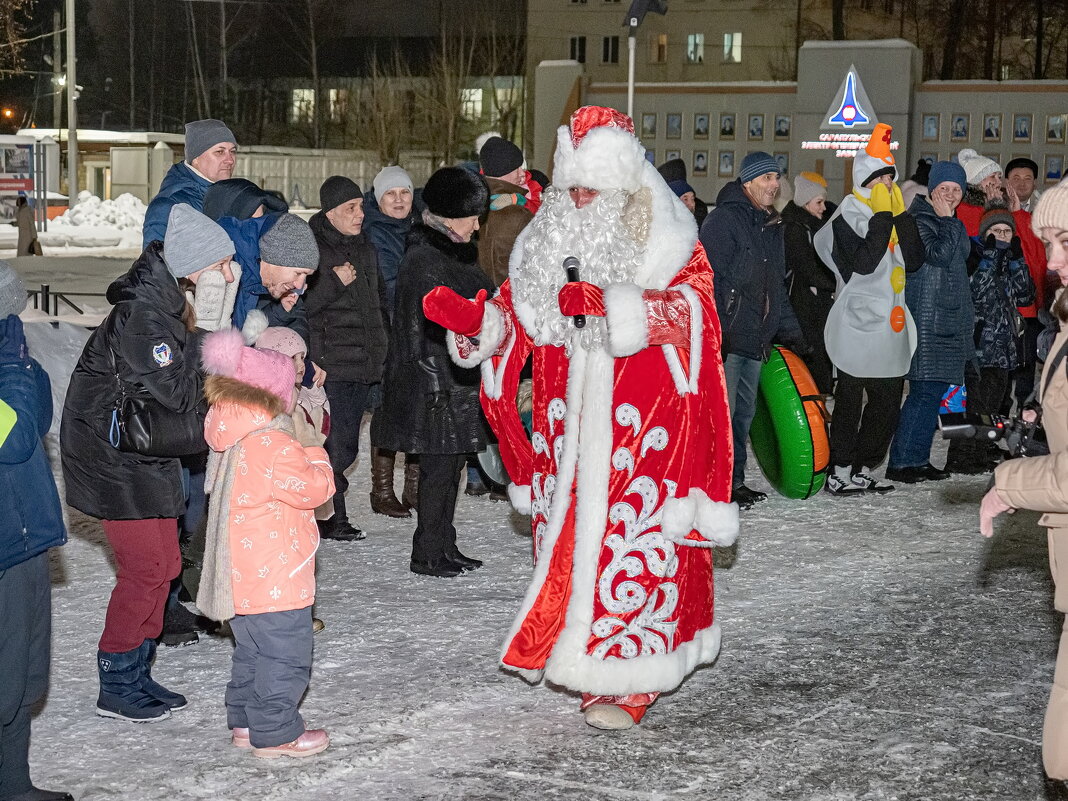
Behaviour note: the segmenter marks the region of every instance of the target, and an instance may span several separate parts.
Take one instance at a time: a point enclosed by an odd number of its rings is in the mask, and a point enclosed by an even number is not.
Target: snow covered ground
[[[137,725],[95,717],[95,650],[116,568],[97,521],[71,512],[69,545],[53,551],[54,619],[51,690],[34,724],[31,763],[37,785],[66,788],[84,801],[110,799],[508,799],[664,799],[780,800],[919,799],[934,801],[1068,798],[1061,784],[1044,781],[1040,755],[1042,715],[1052,675],[1061,617],[1052,612],[1044,532],[1029,512],[1004,519],[991,542],[977,534],[977,506],[987,479],[972,477],[906,487],[886,496],[792,501],[777,496],[745,513],[738,545],[716,553],[716,616],[723,629],[723,650],[716,664],[698,670],[674,693],[660,697],[640,727],[618,735],[587,728],[571,694],[527,684],[496,669],[497,654],[530,576],[530,539],[524,520],[504,505],[461,495],[456,520],[462,550],[487,561],[483,569],[450,581],[416,576],[407,570],[413,524],[370,514],[366,431],[361,459],[350,475],[349,513],[369,534],[363,543],[325,542],[319,554],[317,613],[328,626],[315,639],[315,667],[302,712],[310,725],[329,728],[334,743],[324,755],[301,762],[264,762],[229,745],[222,701],[232,651],[229,640],[208,636],[192,647],[160,650],[154,675],[190,698],[190,706],[161,723]],[[61,386],[84,336],[74,326],[27,325],[31,347]],[[110,265],[104,264],[86,283],[103,281]],[[939,442],[934,461],[940,465],[946,448]]]

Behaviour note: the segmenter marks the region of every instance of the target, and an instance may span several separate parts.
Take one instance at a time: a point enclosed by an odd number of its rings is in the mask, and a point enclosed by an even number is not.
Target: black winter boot
[[[137,722],[153,722],[169,718],[170,712],[167,706],[147,693],[142,687],[141,647],[126,652],[114,653],[99,651],[97,656],[100,687],[96,711],[101,716]]]
[[[183,695],[170,691],[155,681],[151,675],[151,665],[155,656],[157,645],[154,640],[146,639],[139,648],[141,675],[141,689],[153,698],[162,703],[172,710],[183,709],[187,704],[187,700]]]

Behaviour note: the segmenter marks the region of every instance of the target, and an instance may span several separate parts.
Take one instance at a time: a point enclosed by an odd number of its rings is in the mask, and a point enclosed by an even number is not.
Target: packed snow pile
[[[113,200],[102,200],[89,192],[83,190],[78,196],[77,202],[63,214],[50,221],[47,232],[40,234],[42,245],[56,247],[101,247],[140,248],[146,207],[142,200],[126,192]]]
[[[134,230],[140,233],[143,227],[147,207],[141,200],[129,193],[124,193],[114,200],[102,200],[84,189],[78,196],[77,202],[66,212],[55,219],[53,223],[65,226],[111,227],[121,231]]]

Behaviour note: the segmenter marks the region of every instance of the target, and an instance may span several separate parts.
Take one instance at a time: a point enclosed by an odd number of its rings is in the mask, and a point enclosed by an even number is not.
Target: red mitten
[[[561,312],[568,317],[573,317],[579,315],[598,316],[602,317],[606,315],[603,289],[593,284],[579,281],[565,283],[558,295],[558,301]]]
[[[427,293],[423,300],[424,315],[429,319],[456,333],[471,337],[480,334],[487,296],[486,290],[479,290],[474,300],[465,299],[449,287],[439,286]]]

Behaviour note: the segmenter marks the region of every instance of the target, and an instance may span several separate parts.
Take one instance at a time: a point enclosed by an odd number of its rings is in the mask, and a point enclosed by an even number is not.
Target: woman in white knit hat
[[[1068,471],[1064,467],[1068,452],[1068,372],[1065,367],[1068,350],[1068,294],[1061,289],[1053,305],[1053,311],[1061,323],[1061,329],[1046,360],[1040,386],[1043,421],[1051,452],[1048,456],[1012,459],[998,466],[994,474],[994,486],[983,499],[980,508],[980,530],[984,537],[992,537],[994,517],[1018,508],[1045,512],[1040,522],[1047,527],[1050,566],[1055,585],[1054,605],[1057,612],[1068,613]],[[1061,634],[1052,690],[1045,716],[1042,748],[1045,771],[1051,779],[1068,780],[1068,629],[1066,625]],[[1049,249],[1048,268],[1057,274],[1061,287],[1068,285],[1068,183],[1067,179],[1043,194],[1033,216],[1033,230],[1046,242]]]

